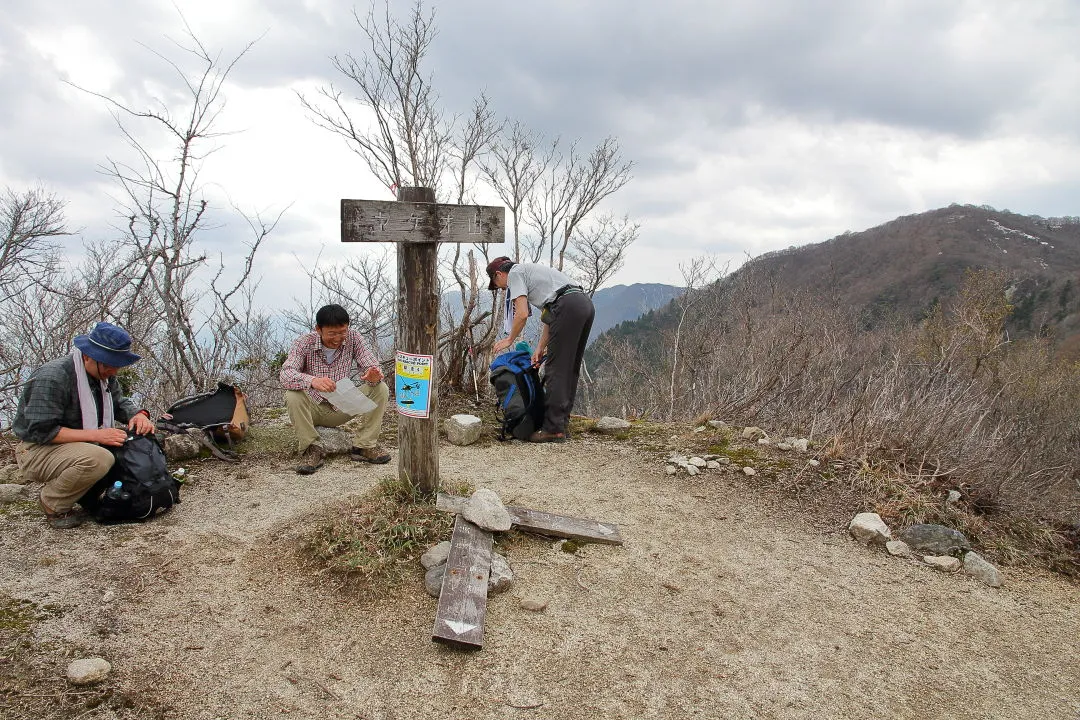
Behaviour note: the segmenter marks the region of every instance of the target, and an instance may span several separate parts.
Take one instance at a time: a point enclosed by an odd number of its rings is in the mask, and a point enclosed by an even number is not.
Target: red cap
[[[502,256],[492,260],[486,267],[486,271],[489,277],[489,290],[496,290],[497,288],[494,281],[494,273],[502,269],[505,264],[512,264],[512,260],[508,257]]]

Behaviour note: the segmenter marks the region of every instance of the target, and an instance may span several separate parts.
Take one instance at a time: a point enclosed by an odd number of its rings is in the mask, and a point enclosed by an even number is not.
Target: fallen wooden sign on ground
[[[520,507],[506,506],[511,519],[512,524],[525,531],[552,536],[605,544],[623,545],[618,526],[612,523],[604,523],[589,519],[584,519],[558,515]],[[467,498],[440,493],[437,497],[436,507],[440,510],[457,514]]]
[[[464,518],[459,512],[468,498],[438,493],[436,508],[457,515],[442,583],[432,635],[432,640],[460,648],[473,650],[482,648],[493,539],[491,532],[482,529]],[[623,543],[617,525],[557,515],[519,507],[506,506],[513,525],[524,531],[584,541],[618,545]]]
[[[492,535],[459,515],[456,519],[451,541],[451,545],[441,588],[432,636],[432,640],[467,649],[477,649],[482,648],[492,545]]]

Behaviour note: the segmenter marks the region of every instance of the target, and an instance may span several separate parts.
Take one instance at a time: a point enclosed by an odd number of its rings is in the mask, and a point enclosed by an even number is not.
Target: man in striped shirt
[[[315,427],[337,427],[355,417],[339,410],[319,393],[334,392],[338,381],[350,376],[355,370],[361,373],[358,389],[377,405],[374,409],[360,416],[360,425],[354,433],[354,444],[350,451],[350,459],[380,464],[388,462],[391,456],[377,443],[389,394],[379,363],[358,331],[350,329],[348,312],[340,305],[333,304],[321,307],[316,314],[314,331],[303,335],[295,341],[280,371],[280,381],[286,391],[285,400],[290,419],[298,438],[298,450],[302,458],[295,471],[303,476],[313,473],[323,464],[325,454]]]

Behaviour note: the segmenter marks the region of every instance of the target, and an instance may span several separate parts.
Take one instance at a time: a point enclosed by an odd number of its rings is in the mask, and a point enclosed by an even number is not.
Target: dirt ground
[[[47,528],[29,501],[0,514],[0,598],[33,611],[22,641],[0,660],[0,715],[5,718],[179,718],[192,720],[278,718],[514,718],[578,720],[584,718],[1080,718],[1080,620],[1076,587],[1055,576],[1006,569],[1006,586],[997,590],[859,545],[847,538],[846,517],[767,490],[769,479],[713,470],[694,478],[666,476],[660,452],[583,436],[566,445],[490,444],[441,448],[442,479],[493,488],[510,504],[618,523],[626,542],[623,547],[587,545],[575,555],[558,551],[550,540],[523,536],[501,543],[518,577],[514,589],[489,600],[484,649],[466,653],[430,641],[436,602],[424,593],[420,566],[404,588],[387,593],[346,583],[305,563],[296,548],[316,513],[363,491],[393,472],[394,465],[378,467],[336,459],[307,480],[296,476],[287,462],[235,469],[213,461],[199,466],[178,510],[145,525],[87,526],[63,533]],[[114,668],[102,687],[74,689],[62,677],[71,658],[104,656]],[[520,608],[526,595],[551,599],[544,613]]]

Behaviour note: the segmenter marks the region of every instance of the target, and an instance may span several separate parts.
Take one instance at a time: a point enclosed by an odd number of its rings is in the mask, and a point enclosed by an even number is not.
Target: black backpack
[[[109,447],[115,458],[114,464],[108,473],[89,490],[79,502],[99,522],[136,522],[145,520],[169,509],[180,502],[179,484],[169,473],[166,466],[166,456],[154,435],[133,435],[121,447]],[[117,492],[113,490],[116,481],[121,484]]]
[[[508,435],[521,440],[527,440],[530,435],[542,426],[546,408],[545,395],[537,369],[533,367],[530,353],[525,351],[511,351],[496,357],[490,367],[490,381],[497,395],[496,418],[501,424],[499,439],[506,440]]]

